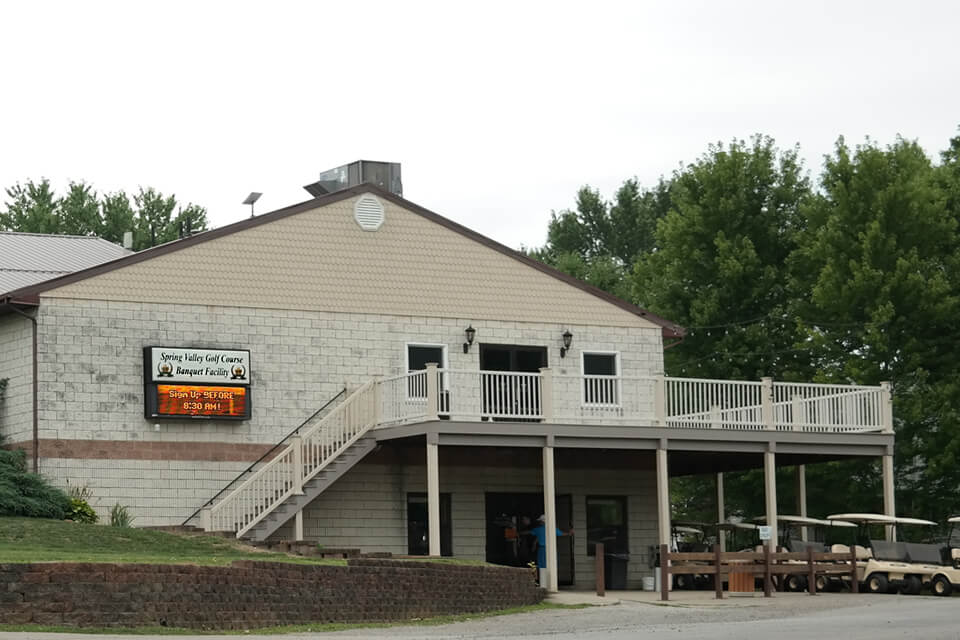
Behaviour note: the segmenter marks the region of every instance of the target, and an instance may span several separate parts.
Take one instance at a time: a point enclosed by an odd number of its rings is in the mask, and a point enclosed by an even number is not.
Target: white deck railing
[[[892,432],[889,385],[867,386],[773,382],[769,377],[758,382],[643,376],[555,375],[547,368],[538,373],[445,370],[430,368],[382,380],[382,426],[446,417],[457,420],[541,421],[560,424],[599,424],[697,429],[802,431],[809,432]]]
[[[291,496],[303,493],[303,485],[326,467],[351,445],[379,422],[382,403],[380,384],[371,381],[353,392],[339,405],[315,424],[306,428],[301,435],[292,438],[289,445],[222,500],[203,513],[203,522],[205,530],[232,531],[240,537]]]
[[[222,500],[202,513],[206,530],[234,531],[239,538],[292,495],[301,494],[305,484],[372,428],[449,418],[453,420],[541,421],[548,423],[696,429],[799,431],[825,433],[893,432],[889,384],[873,387],[774,382],[770,377],[757,382],[675,378],[660,376],[556,376],[547,368],[538,373],[444,370],[428,364],[427,369],[368,382],[348,396],[341,404],[291,439],[289,445]]]

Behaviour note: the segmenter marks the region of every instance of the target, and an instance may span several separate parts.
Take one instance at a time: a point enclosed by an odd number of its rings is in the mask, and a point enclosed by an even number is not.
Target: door
[[[523,567],[536,562],[537,550],[535,537],[524,533],[536,525],[536,520],[543,512],[543,495],[536,493],[485,493],[486,528],[486,561],[495,564]],[[571,586],[574,582],[574,538],[569,536],[557,537],[558,561],[558,584]],[[556,497],[557,525],[562,531],[568,531],[572,526],[572,495],[560,495]]]
[[[537,421],[540,413],[540,391],[539,378],[533,377],[503,375],[497,372],[539,373],[540,368],[547,366],[547,348],[536,346],[480,344],[480,362],[481,374],[482,408],[482,416],[496,420],[523,421]]]

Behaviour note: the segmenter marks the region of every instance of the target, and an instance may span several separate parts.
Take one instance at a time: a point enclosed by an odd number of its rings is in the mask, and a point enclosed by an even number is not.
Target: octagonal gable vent
[[[376,231],[382,226],[385,217],[384,208],[379,199],[372,195],[367,194],[358,199],[355,205],[355,220],[360,227],[367,231]]]

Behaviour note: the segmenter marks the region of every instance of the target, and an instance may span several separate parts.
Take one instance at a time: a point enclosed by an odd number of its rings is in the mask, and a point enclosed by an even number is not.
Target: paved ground
[[[580,609],[547,610],[534,613],[488,618],[441,626],[404,626],[385,629],[365,629],[323,634],[291,634],[285,638],[319,638],[323,640],[353,640],[370,638],[431,639],[458,639],[561,638],[565,640],[624,640],[638,638],[681,638],[685,640],[742,640],[746,638],[773,638],[780,640],[841,638],[845,640],[880,640],[896,638],[922,638],[926,640],[960,640],[960,598],[828,594],[812,597],[802,594],[779,594],[774,598],[730,598],[718,603],[702,593],[683,594],[668,606],[657,603],[650,594],[619,592],[606,599],[617,604]],[[69,634],[28,634],[0,633],[0,640],[35,638],[47,640],[77,640],[78,636]],[[196,640],[207,640],[221,636],[198,636]],[[246,636],[241,637],[274,638],[279,636]],[[151,636],[135,636],[141,640],[147,640]],[[98,636],[102,638],[117,638],[122,636]],[[190,640],[191,636],[174,636]],[[578,599],[591,599],[582,595]]]

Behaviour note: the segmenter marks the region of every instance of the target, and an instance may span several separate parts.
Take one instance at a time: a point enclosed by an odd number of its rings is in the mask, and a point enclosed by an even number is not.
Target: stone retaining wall
[[[65,563],[0,564],[0,623],[109,627],[164,626],[200,629],[250,629],[277,625],[328,622],[392,621],[452,614],[474,613],[539,603],[544,596],[527,569],[376,559],[354,559],[345,566],[317,566],[237,560],[231,567],[168,565]]]

